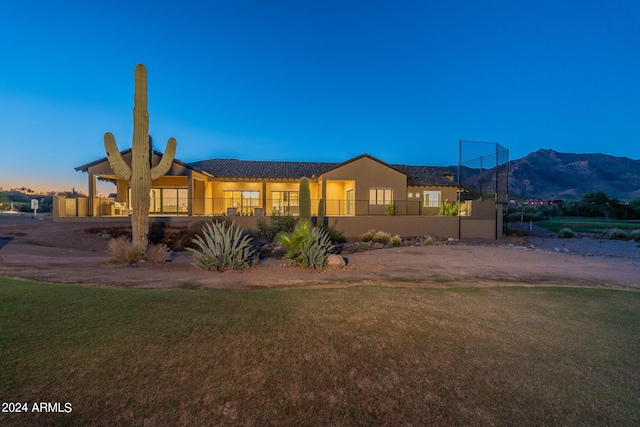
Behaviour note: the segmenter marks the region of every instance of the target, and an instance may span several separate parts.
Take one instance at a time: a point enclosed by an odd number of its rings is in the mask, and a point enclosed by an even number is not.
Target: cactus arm
[[[163,176],[168,172],[172,165],[175,156],[177,141],[173,138],[169,138],[164,152],[160,161],[156,166],[151,169],[151,179],[154,180],[159,178]]]
[[[114,138],[113,134],[107,132],[104,136],[104,143],[105,149],[109,163],[112,168],[116,174],[125,180],[130,180],[131,176],[131,169],[124,160],[121,155]]]

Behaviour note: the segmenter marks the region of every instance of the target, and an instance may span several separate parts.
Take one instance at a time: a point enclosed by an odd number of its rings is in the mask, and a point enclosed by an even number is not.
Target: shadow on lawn
[[[15,239],[13,238],[15,237],[0,237],[0,249],[1,249]]]

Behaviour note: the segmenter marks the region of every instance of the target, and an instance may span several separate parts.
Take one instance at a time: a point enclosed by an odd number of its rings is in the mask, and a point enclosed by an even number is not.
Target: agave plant
[[[197,235],[193,241],[200,249],[188,248],[184,248],[193,253],[193,265],[202,270],[209,270],[222,271],[228,269],[242,270],[250,266],[251,261],[255,254],[252,242],[252,238],[245,234],[243,229],[237,226],[233,223],[227,228],[226,223],[220,222],[215,224],[209,223],[202,227],[203,237]]]
[[[277,241],[284,246],[287,251],[285,257],[297,261],[304,268],[313,268],[317,270],[322,269],[327,263],[328,258],[334,246],[328,233],[324,230],[316,227],[312,227],[308,221],[300,220],[292,233],[282,233],[277,237]]]

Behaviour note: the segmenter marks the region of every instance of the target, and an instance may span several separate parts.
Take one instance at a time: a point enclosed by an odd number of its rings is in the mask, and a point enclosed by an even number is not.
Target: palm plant
[[[312,227],[308,221],[301,220],[296,225],[295,229],[290,233],[282,233],[277,236],[277,242],[283,245],[287,252],[284,256],[299,263],[304,268],[322,269],[326,264],[329,256],[334,247],[328,234],[325,230],[316,227]]]

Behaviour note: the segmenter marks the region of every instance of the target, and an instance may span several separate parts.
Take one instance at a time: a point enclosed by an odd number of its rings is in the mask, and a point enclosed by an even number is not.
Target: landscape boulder
[[[346,260],[340,255],[335,254],[331,254],[328,258],[327,263],[328,266],[333,267],[342,267],[346,266]]]

